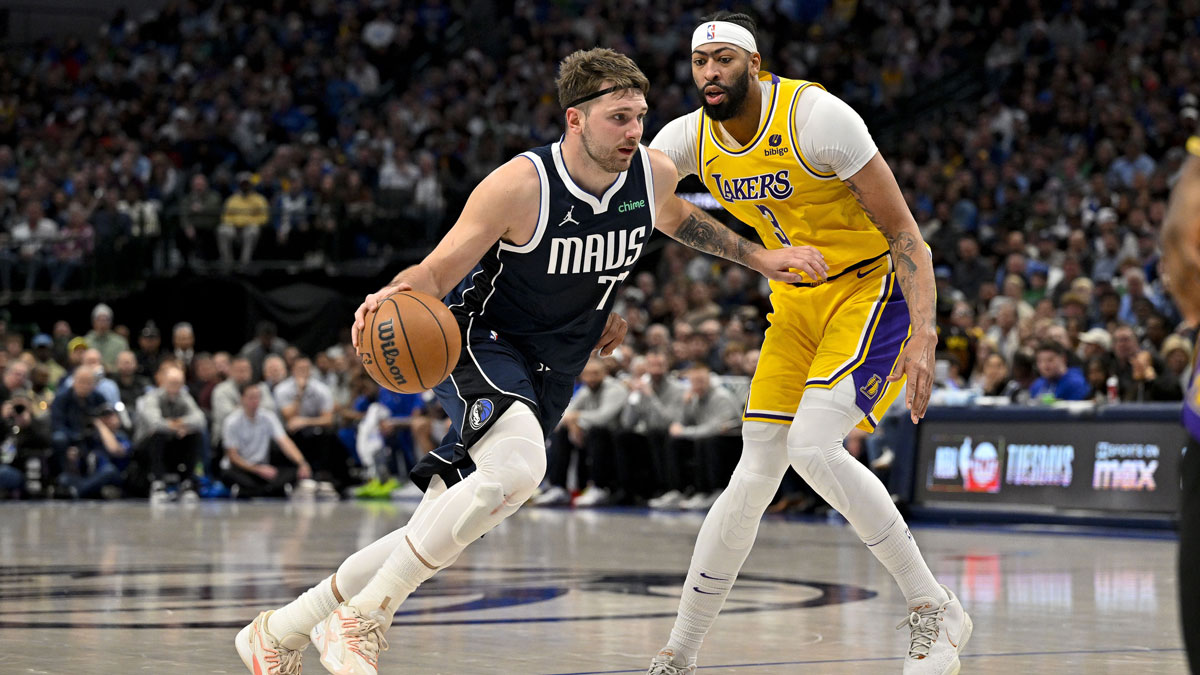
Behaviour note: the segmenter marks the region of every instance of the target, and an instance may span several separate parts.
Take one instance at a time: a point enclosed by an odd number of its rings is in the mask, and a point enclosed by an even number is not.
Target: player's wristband
[[[1189,137],[1185,146],[1189,153],[1200,158],[1200,135],[1194,135]]]

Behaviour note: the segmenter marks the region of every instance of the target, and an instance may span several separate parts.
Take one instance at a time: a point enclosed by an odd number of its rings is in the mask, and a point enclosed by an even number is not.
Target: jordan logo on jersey
[[[630,230],[622,230],[609,231],[606,235],[590,234],[585,237],[560,237],[552,239],[547,274],[575,274],[600,272],[625,267],[633,264],[641,255],[647,228],[643,226]]]
[[[579,221],[575,220],[572,215],[573,213],[574,205],[571,205],[567,213],[562,220],[558,225],[560,227],[569,222],[578,225]]]
[[[717,173],[710,174],[715,182],[723,199],[730,202],[741,201],[761,200],[771,198],[778,200],[783,200],[791,196],[794,190],[789,178],[789,170],[781,170],[777,172],[738,178],[723,178],[723,174]]]

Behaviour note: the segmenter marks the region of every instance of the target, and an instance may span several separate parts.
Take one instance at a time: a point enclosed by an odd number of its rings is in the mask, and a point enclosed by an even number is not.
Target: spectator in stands
[[[24,394],[28,397],[30,388],[29,379],[30,368],[23,360],[13,360],[4,371],[3,377],[0,381],[0,402],[7,401],[17,394]]]
[[[0,282],[4,293],[11,292],[11,274],[16,265],[23,266],[26,272],[25,293],[24,300],[30,302],[40,269],[49,269],[53,263],[51,245],[59,233],[59,224],[46,217],[41,204],[35,200],[31,200],[25,207],[26,219],[15,224],[9,232],[9,238],[16,251],[15,258],[0,258]]]
[[[1036,352],[1036,365],[1039,377],[1030,388],[1030,395],[1035,399],[1047,395],[1056,400],[1077,401],[1088,399],[1090,389],[1082,372],[1077,368],[1069,368],[1067,364],[1068,350],[1060,343],[1050,340],[1045,340],[1038,344]]]
[[[263,370],[264,360],[272,354],[282,356],[287,347],[287,342],[278,337],[275,323],[268,321],[260,321],[256,326],[255,338],[243,346],[239,353],[243,357],[247,358],[250,362],[255,379],[263,379],[264,375]]]
[[[149,379],[155,376],[164,357],[162,348],[161,333],[153,320],[147,322],[140,332],[138,338],[139,348],[135,355],[137,360],[139,375]]]
[[[190,190],[183,198],[180,208],[180,237],[177,242],[183,256],[192,264],[200,260],[208,261],[214,259],[216,252],[217,230],[221,222],[223,205],[220,194],[210,188],[207,176],[197,172],[192,178]]]
[[[666,475],[666,467],[655,464],[663,455],[652,450],[666,445],[668,430],[672,422],[680,418],[686,386],[668,374],[668,357],[663,350],[648,352],[644,358],[644,374],[626,381],[629,393],[621,413],[615,445],[615,458],[617,462],[618,484],[642,498],[648,497],[659,489],[653,479]],[[644,470],[648,463],[653,467],[652,473]]]
[[[112,379],[108,378],[101,360],[101,356],[98,350],[90,348],[73,350],[77,354],[82,354],[77,364],[89,368],[95,376],[95,388],[103,397],[106,401],[115,406],[121,400],[119,387]],[[60,385],[60,389],[71,388],[74,375],[69,375]]]
[[[312,470],[299,449],[287,434],[275,412],[262,408],[263,394],[261,384],[252,384],[247,382],[239,386],[240,406],[224,418],[220,436],[223,440],[228,465],[224,474],[225,480],[234,485],[235,496],[245,497],[270,496],[284,496],[294,487],[296,480],[312,480]],[[243,361],[244,370],[249,371],[249,364]]]
[[[601,360],[594,358],[588,361],[579,377],[580,385],[568,405],[558,426],[551,435],[546,476],[547,488],[534,500],[537,505],[570,504],[571,498],[567,490],[569,469],[573,455],[578,455],[576,466],[576,481],[581,493],[575,500],[576,506],[593,506],[606,503],[610,495],[612,442],[611,427],[617,421],[626,398],[626,389],[616,379],[608,376]]]
[[[85,336],[90,348],[97,349],[100,353],[102,363],[106,369],[111,370],[116,366],[117,357],[121,352],[129,349],[128,341],[122,336],[112,331],[113,319],[113,311],[108,305],[101,303],[94,307],[91,314],[92,328]]]
[[[355,449],[370,480],[355,492],[355,496],[362,498],[386,498],[399,487],[398,475],[406,475],[419,459],[433,449],[431,438],[431,421],[426,412],[425,404],[420,394],[404,394],[377,387],[373,396],[365,396],[356,401],[355,409],[364,413],[355,441]],[[403,467],[398,463],[401,458],[405,461]]]
[[[51,421],[49,415],[37,415],[35,402],[23,394],[18,394],[0,405],[0,453],[0,498],[11,497],[19,492],[29,496],[41,496],[42,489],[41,476],[48,475],[47,455],[51,446]],[[35,468],[28,477],[24,471],[31,463]]]
[[[189,391],[200,407],[208,414],[211,409],[211,399],[213,390],[219,382],[217,371],[212,355],[206,352],[200,352],[193,360],[193,376],[188,384]]]
[[[61,471],[67,466],[68,456],[75,461],[86,456],[95,442],[94,428],[91,422],[93,415],[106,401],[96,389],[96,376],[94,368],[79,365],[71,375],[71,385],[56,397],[51,409],[51,436],[54,455],[54,465],[57,471]]]
[[[1009,372],[1007,362],[1000,354],[992,354],[983,361],[981,377],[977,384],[982,395],[991,397],[1006,396],[1009,383]]]
[[[186,377],[190,380],[193,374],[192,369],[193,360],[195,356],[195,337],[194,330],[191,324],[187,322],[179,322],[172,328],[172,355],[183,369]]]
[[[1183,397],[1183,389],[1180,385],[1178,377],[1172,373],[1164,372],[1160,374],[1155,366],[1153,354],[1145,349],[1137,353],[1133,359],[1131,373],[1133,384],[1133,388],[1126,400],[1135,402],[1172,401],[1181,401]]]
[[[119,393],[121,402],[125,411],[134,411],[138,400],[153,388],[150,379],[140,374],[137,359],[133,352],[126,350],[118,354],[116,362],[116,371],[112,379],[116,383]]]
[[[270,355],[263,361],[262,376],[262,380],[271,388],[273,397],[275,388],[288,377],[288,369],[285,361],[283,357],[278,355]]]
[[[53,357],[53,339],[46,333],[38,333],[31,341],[31,347],[36,366],[40,366],[46,369],[46,375],[50,383],[58,383],[65,374],[65,370]]]
[[[139,455],[145,457],[150,467],[150,497],[153,504],[167,500],[166,484],[168,470],[179,473],[178,498],[185,502],[195,501],[194,476],[203,454],[203,432],[207,419],[185,387],[183,371],[177,365],[164,365],[159,374],[160,385],[143,396],[137,403],[139,421],[135,428],[135,442]]]
[[[273,395],[269,386],[262,382],[255,382],[250,361],[244,357],[238,357],[232,361],[229,378],[214,387],[212,394],[211,418],[212,426],[212,443],[215,448],[223,442],[223,431],[225,419],[243,404],[243,389],[252,384],[260,389],[260,395],[256,403],[256,409],[272,413],[277,412]]]
[[[727,389],[714,385],[711,371],[703,363],[693,363],[687,371],[689,388],[683,397],[683,409],[680,419],[669,426],[667,445],[659,450],[663,455],[656,464],[666,467],[665,483],[670,490],[650,502],[651,508],[668,508],[707,509],[719,497],[732,471],[741,442],[737,433],[740,429],[741,405]]]
[[[1175,376],[1182,389],[1186,391],[1188,385],[1190,384],[1188,366],[1191,362],[1192,350],[1188,340],[1181,335],[1174,334],[1168,337],[1163,343],[1161,351],[1165,366],[1166,373]]]
[[[328,387],[312,376],[311,362],[307,357],[296,360],[290,377],[275,385],[273,392],[275,401],[288,433],[313,469],[314,478],[318,481],[317,496],[336,498],[349,483],[348,457],[336,440],[333,427],[333,397]],[[264,363],[264,369],[269,373],[271,360]]]
[[[111,404],[105,402],[90,415],[91,436],[86,443],[68,448],[66,455],[66,463],[58,478],[58,486],[71,499],[101,496],[111,499],[121,497],[121,469],[128,461],[130,444],[121,429],[117,411]]]
[[[221,262],[228,267],[234,262],[233,249],[234,242],[238,240],[240,247],[240,263],[245,266],[250,263],[262,229],[269,219],[270,208],[267,200],[259,193],[253,189],[250,174],[242,173],[237,178],[238,191],[226,199],[217,233]]]
[[[65,224],[53,249],[54,261],[52,267],[51,292],[60,293],[76,272],[80,271],[86,259],[90,259],[95,245],[95,230],[87,220],[88,216],[87,210],[77,202],[72,202],[67,211]]]

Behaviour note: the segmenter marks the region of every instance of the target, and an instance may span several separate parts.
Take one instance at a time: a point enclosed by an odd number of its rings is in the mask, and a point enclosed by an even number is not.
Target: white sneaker
[[[291,494],[291,498],[312,498],[316,496],[318,488],[316,480],[311,479],[302,479],[297,482]]]
[[[308,644],[308,636],[296,633],[290,634],[281,640],[275,640],[266,629],[267,620],[274,610],[260,613],[253,622],[242,629],[235,638],[235,646],[244,665],[255,675],[301,675],[302,652]]]
[[[723,489],[719,489],[705,495],[702,499],[697,499],[694,508],[697,510],[705,511],[709,510],[721,495],[723,493]]]
[[[336,500],[340,499],[340,495],[332,483],[327,481],[322,481],[317,484],[316,493],[316,497],[319,499],[325,499]]]
[[[656,498],[649,500],[648,507],[655,509],[673,509],[678,508],[684,500],[684,494],[677,490],[672,490]]]
[[[344,604],[338,606],[330,615],[316,625],[310,633],[311,641],[321,654],[320,661],[327,671],[336,675],[378,675],[378,655],[389,648],[383,634],[386,624],[382,616],[365,617],[355,608]]]
[[[655,656],[649,669],[646,675],[690,675],[696,671],[696,665],[687,663],[682,657],[677,659],[674,651],[668,648],[664,648]]]
[[[973,623],[954,594],[946,586],[941,585],[949,599],[938,607],[932,598],[918,598],[911,604],[909,617],[897,626],[898,631],[908,625],[910,631],[910,644],[903,668],[904,675],[956,675],[960,670],[959,654],[971,636],[973,629]]]
[[[170,497],[166,490],[164,482],[159,481],[154,481],[151,486],[149,497],[149,501],[151,505],[163,504],[170,501]]]
[[[575,507],[589,507],[607,504],[610,498],[610,493],[606,489],[595,486],[588,486],[574,501]]]
[[[570,504],[571,498],[570,494],[564,488],[556,486],[552,486],[536,498],[532,503],[536,506],[553,506]]]

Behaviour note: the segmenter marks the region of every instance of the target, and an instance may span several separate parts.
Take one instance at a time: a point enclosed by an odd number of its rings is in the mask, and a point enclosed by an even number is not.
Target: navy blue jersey
[[[478,266],[444,299],[466,332],[489,329],[543,367],[559,373],[574,375],[581,371],[601,334],[616,297],[617,286],[626,279],[641,255],[653,229],[655,213],[652,176],[647,151],[639,146],[628,170],[619,174],[602,197],[592,196],[573,182],[562,158],[560,142],[520,154],[535,166],[541,184],[538,223],[531,240],[519,245],[500,241],[485,255]]]

